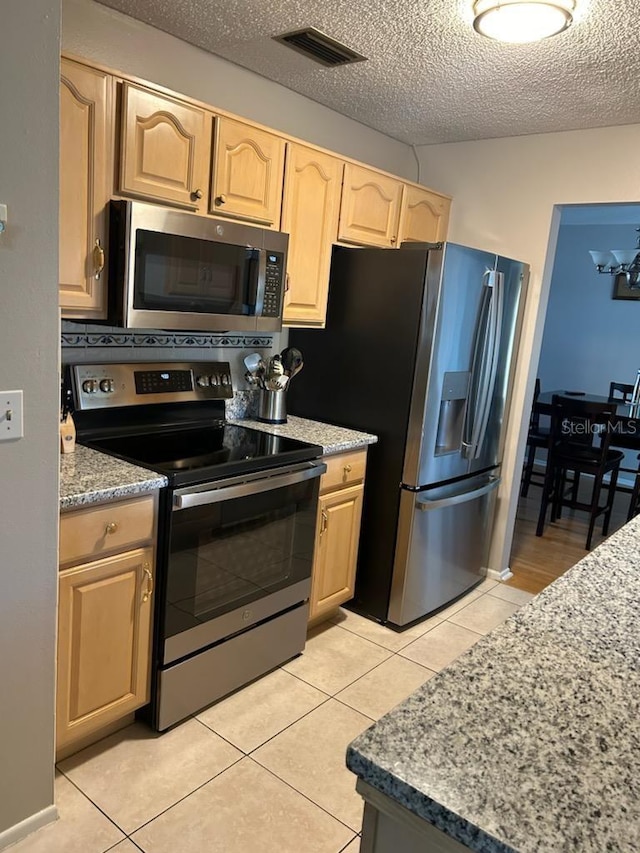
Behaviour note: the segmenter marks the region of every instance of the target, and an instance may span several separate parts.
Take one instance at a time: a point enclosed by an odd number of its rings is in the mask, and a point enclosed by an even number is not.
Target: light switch
[[[12,391],[0,391],[0,441],[15,439],[19,439],[23,437],[23,390],[14,390]]]
[[[6,204],[0,204],[0,234],[6,230],[8,217],[8,210]]]

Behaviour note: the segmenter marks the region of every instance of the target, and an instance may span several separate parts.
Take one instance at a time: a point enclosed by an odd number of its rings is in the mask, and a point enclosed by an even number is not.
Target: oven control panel
[[[126,406],[228,399],[234,397],[229,362],[167,363],[119,363],[74,365],[71,370],[75,406],[77,410],[100,409]]]

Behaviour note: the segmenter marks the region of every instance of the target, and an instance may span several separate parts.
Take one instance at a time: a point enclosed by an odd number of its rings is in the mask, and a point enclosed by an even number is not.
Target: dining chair
[[[627,520],[631,519],[637,513],[640,496],[640,467],[637,463],[635,467],[620,466],[620,472],[634,474],[634,484],[628,509]],[[610,446],[624,450],[640,451],[640,434],[629,432],[617,432],[611,437]],[[609,401],[629,404],[633,397],[634,386],[631,384],[610,382],[609,391]],[[628,487],[618,486],[619,490],[628,491]]]
[[[612,382],[610,382],[609,391],[609,400],[615,402],[630,403],[632,399],[634,387],[632,384]]]
[[[544,474],[539,475],[543,478],[539,481],[535,481],[534,467],[537,450],[547,448],[550,432],[549,427],[540,427],[540,414],[536,409],[536,405],[541,389],[540,379],[536,377],[527,441],[526,456],[522,479],[521,496],[526,498],[530,484],[542,486],[544,482]]]
[[[612,426],[615,422],[614,406],[608,403],[599,403],[554,395],[552,399],[551,424],[547,447],[548,457],[536,533],[537,537],[543,534],[548,509],[551,507],[551,523],[561,518],[562,507],[568,507],[589,513],[589,525],[585,548],[590,551],[596,519],[603,514],[602,534],[607,536],[620,464],[624,456],[621,451],[610,449]],[[589,474],[593,479],[590,502],[579,501],[577,483],[581,474]],[[607,501],[600,506],[600,497],[603,485],[607,485]],[[573,472],[574,480],[567,490],[567,472]],[[610,477],[608,485],[604,483],[604,478],[608,473]],[[598,444],[593,443],[594,435],[601,439]]]

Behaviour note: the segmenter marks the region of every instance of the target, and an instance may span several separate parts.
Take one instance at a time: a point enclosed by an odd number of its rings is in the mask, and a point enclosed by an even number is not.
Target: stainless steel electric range
[[[305,642],[320,474],[327,468],[320,460],[321,447],[225,422],[225,400],[233,396],[229,363],[161,363],[80,364],[70,367],[68,380],[73,391],[78,440],[82,444],[166,475],[170,484],[162,491],[160,507],[151,699],[147,717],[155,729],[162,731],[303,651]]]

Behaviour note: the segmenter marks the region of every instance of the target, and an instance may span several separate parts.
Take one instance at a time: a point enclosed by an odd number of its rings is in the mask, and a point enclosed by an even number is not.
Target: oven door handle
[[[174,493],[172,510],[176,511],[238,498],[247,497],[260,492],[270,491],[300,483],[310,479],[319,477],[328,469],[323,462],[314,463],[302,470],[297,470],[269,476],[261,476],[231,485],[222,485],[218,487],[201,491],[182,491]]]

